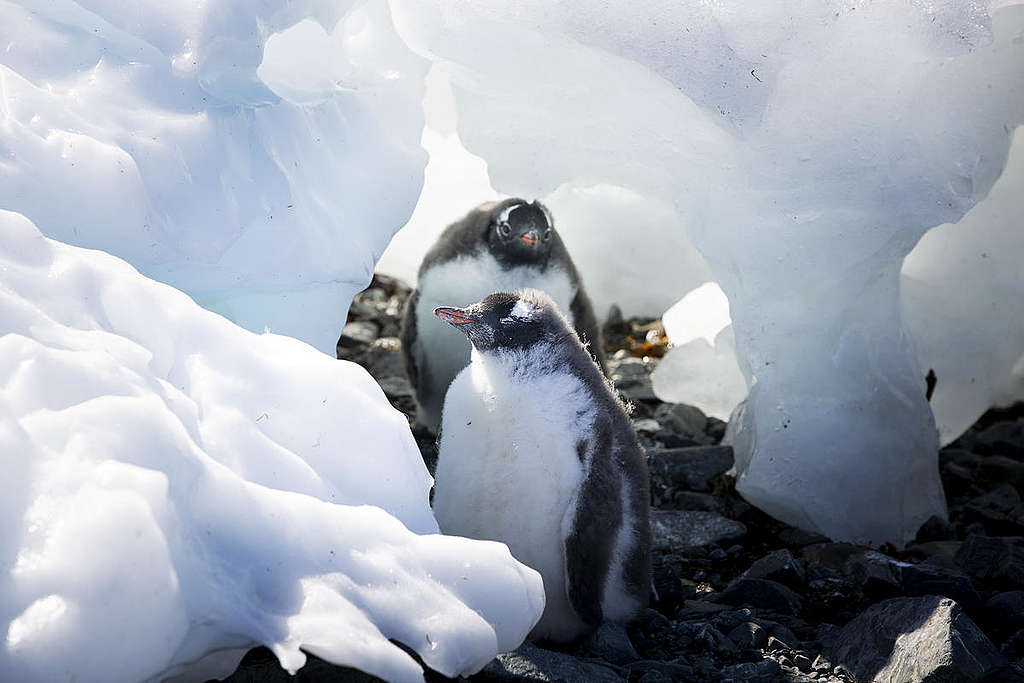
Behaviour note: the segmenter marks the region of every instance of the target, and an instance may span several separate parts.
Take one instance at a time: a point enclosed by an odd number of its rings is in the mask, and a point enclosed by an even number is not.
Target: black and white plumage
[[[555,230],[550,213],[541,203],[512,198],[479,206],[462,219],[448,227],[425,256],[419,270],[417,287],[405,305],[401,338],[406,370],[417,397],[418,421],[435,432],[440,422],[441,408],[446,389],[457,374],[470,360],[470,345],[456,331],[436,324],[432,312],[440,305],[468,305],[495,291],[512,291],[526,286],[546,291],[567,314],[577,333],[589,347],[591,355],[604,367],[598,322],[577,271],[562,241]]]
[[[547,605],[530,638],[566,642],[586,634],[604,620],[626,621],[647,604],[650,581],[649,483],[646,459],[620,400],[550,297],[534,289],[515,293],[496,293],[467,308],[438,307],[436,315],[464,333],[473,344],[472,361],[453,381],[445,397],[433,506],[443,533],[505,542],[516,558],[542,573]]]

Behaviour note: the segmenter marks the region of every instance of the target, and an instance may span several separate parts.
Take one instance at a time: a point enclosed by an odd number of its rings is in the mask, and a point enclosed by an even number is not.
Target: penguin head
[[[549,296],[540,290],[526,289],[513,293],[502,292],[491,294],[480,301],[465,308],[441,307],[435,309],[434,314],[466,334],[473,346],[481,352],[523,351],[543,342],[556,342],[560,339],[574,335],[565,319]]]
[[[486,235],[486,242],[490,251],[498,262],[507,267],[518,265],[546,265],[555,239],[551,215],[545,206],[538,201],[528,202],[522,199],[508,199],[496,205],[490,212]]]

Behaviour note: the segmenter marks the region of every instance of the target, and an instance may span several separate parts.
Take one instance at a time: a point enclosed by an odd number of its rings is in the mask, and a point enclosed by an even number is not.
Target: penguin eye
[[[542,239],[545,241],[549,241],[551,238],[551,229],[549,228],[544,232],[543,237]]]
[[[510,225],[506,222],[501,222],[497,224],[498,233],[504,237],[506,237],[511,233],[511,229]]]

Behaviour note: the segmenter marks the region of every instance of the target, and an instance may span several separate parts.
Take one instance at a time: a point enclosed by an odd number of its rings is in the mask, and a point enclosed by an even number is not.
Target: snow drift
[[[298,340],[270,334],[254,335],[197,306],[181,292],[146,279],[116,257],[47,240],[18,213],[0,211],[0,455],[5,475],[0,486],[0,624],[6,636],[0,662],[6,680],[140,681],[196,659],[209,651],[261,643],[270,646],[289,670],[305,663],[300,648],[391,680],[421,680],[420,666],[388,640],[405,642],[433,668],[451,676],[478,670],[498,652],[516,647],[540,616],[544,597],[539,574],[515,561],[503,544],[440,536],[428,505],[429,478],[405,420],[361,367],[327,357]]]
[[[25,214],[50,238],[111,253],[131,262],[144,274],[184,290],[203,305],[252,330],[289,334],[332,354],[351,297],[369,283],[375,261],[416,204],[426,157],[421,147],[423,79],[430,62],[412,54],[395,35],[385,0],[308,2],[219,0],[195,3],[0,3],[0,207]]]

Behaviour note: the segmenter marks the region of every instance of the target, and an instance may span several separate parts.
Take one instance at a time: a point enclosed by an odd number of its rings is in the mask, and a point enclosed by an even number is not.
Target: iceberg
[[[172,673],[212,652],[265,643],[291,672],[305,663],[304,650],[391,681],[422,681],[422,668],[390,639],[413,649],[429,667],[450,676],[476,672],[499,652],[516,648],[543,612],[544,596],[539,574],[514,560],[504,544],[441,536],[427,501],[432,483],[404,418],[360,366],[330,358],[292,337],[251,333],[198,306],[182,292],[150,280],[114,256],[48,240],[22,215],[0,210],[0,457],[5,473],[0,489],[0,566],[0,626],[5,636],[0,662],[6,680],[141,681]]]

